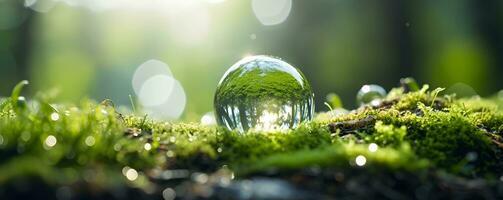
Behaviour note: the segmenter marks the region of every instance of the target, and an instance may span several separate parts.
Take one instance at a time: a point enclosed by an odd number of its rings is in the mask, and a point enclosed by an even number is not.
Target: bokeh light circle
[[[145,113],[154,118],[161,119],[178,119],[182,115],[186,105],[186,95],[184,90],[182,86],[179,82],[175,80],[172,85],[172,89],[166,101],[159,105],[153,106],[145,106],[144,104]]]
[[[173,77],[165,75],[155,75],[150,78],[143,83],[141,88],[138,94],[140,102],[144,106],[158,106],[162,104],[167,101],[171,94],[176,81]]]
[[[168,65],[163,62],[158,60],[153,59],[145,62],[138,67],[134,73],[132,80],[132,84],[134,91],[136,94],[140,94],[140,90],[145,82],[152,77],[158,75],[163,75],[171,77],[172,73]]]
[[[254,13],[257,18],[263,25],[270,26],[279,24],[285,21],[288,17],[291,11],[292,5],[292,0],[252,0],[252,8]]]

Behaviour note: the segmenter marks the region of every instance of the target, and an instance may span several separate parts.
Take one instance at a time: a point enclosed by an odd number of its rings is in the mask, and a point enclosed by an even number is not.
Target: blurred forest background
[[[494,94],[503,87],[503,1],[453,0],[449,1],[419,0],[408,1],[394,0],[217,0],[0,0],[0,96],[8,96],[13,86],[22,79],[29,79],[31,84],[28,96],[34,95],[37,91],[59,90],[57,100],[61,102],[76,102],[85,97],[101,100],[109,97],[117,104],[129,106],[129,95],[137,96],[142,92],[135,91],[134,73],[143,65],[169,66],[168,74],[173,77],[173,81],[149,82],[154,86],[163,84],[169,88],[158,88],[143,93],[155,96],[159,89],[168,91],[162,99],[170,98],[169,102],[162,104],[169,110],[180,108],[167,118],[199,122],[200,116],[213,109],[213,95],[218,81],[228,68],[246,55],[259,54],[274,55],[301,69],[311,83],[315,91],[317,111],[327,110],[323,103],[328,92],[336,92],[341,96],[346,107],[354,108],[356,92],[364,84],[376,83],[388,89],[397,85],[401,77],[413,76],[421,83],[430,83],[433,87],[442,86],[463,96],[479,95],[486,96]],[[148,79],[147,75],[138,75],[140,82]]]

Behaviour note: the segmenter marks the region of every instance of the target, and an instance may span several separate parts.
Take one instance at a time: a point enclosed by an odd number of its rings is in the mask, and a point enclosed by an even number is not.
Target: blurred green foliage
[[[379,84],[388,89],[397,85],[396,81],[401,77],[414,76],[420,82],[427,82],[434,86],[450,86],[461,82],[465,87],[453,87],[451,91],[459,93],[489,95],[502,88],[503,61],[501,57],[503,46],[503,2],[466,0],[456,1],[401,1],[397,0],[375,1],[329,1],[325,0],[309,1],[294,0],[288,20],[276,26],[263,26],[254,15],[250,1],[225,1],[216,5],[201,1],[177,7],[167,6],[152,10],[146,9],[125,8],[101,10],[90,7],[70,5],[62,2],[56,4],[46,12],[37,12],[23,6],[23,1],[11,0],[0,0],[0,96],[8,96],[11,88],[20,80],[29,79],[34,83],[32,92],[39,90],[59,89],[59,101],[77,102],[84,97],[98,99],[111,98],[118,104],[129,105],[129,94],[134,94],[131,85],[132,74],[139,65],[149,59],[157,59],[167,63],[186,91],[188,101],[183,119],[197,122],[200,116],[212,109],[213,94],[218,81],[226,69],[247,54],[266,54],[280,57],[302,70],[312,85],[316,95],[316,105],[319,110],[325,110],[324,97],[330,92],[337,91],[346,107],[355,106],[354,98],[358,89],[364,84]],[[192,19],[198,14],[204,13],[202,22]],[[179,15],[176,10],[189,14]]]

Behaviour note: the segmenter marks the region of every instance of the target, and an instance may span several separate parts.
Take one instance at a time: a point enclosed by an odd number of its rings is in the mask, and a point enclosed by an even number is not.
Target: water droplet
[[[44,147],[47,149],[49,149],[53,147],[57,144],[57,140],[55,136],[51,135],[49,135],[46,139],[44,143],[45,145]]]
[[[51,114],[50,117],[52,121],[56,121],[60,119],[60,118],[59,114],[54,112],[54,113]]]
[[[378,149],[378,145],[374,143],[372,143],[368,146],[368,150],[371,152],[376,152]]]
[[[380,86],[378,85],[364,85],[359,91],[357,95],[357,101],[359,105],[362,105],[372,103],[373,100],[378,100],[384,98],[386,95],[386,90]]]
[[[135,169],[128,167],[124,167],[122,171],[123,175],[126,176],[127,179],[131,181],[133,181],[137,179],[138,177],[138,173]]]
[[[356,157],[355,162],[358,166],[364,166],[366,163],[366,157],[362,155],[360,155]]]
[[[297,127],[303,121],[311,120],[314,114],[314,107],[313,103],[314,95],[310,85],[301,72],[287,63],[278,59],[266,56],[251,56],[243,59],[232,66],[224,75],[220,81],[215,94],[215,100],[214,105],[218,124],[226,127],[229,129],[236,129],[241,132],[249,130],[265,131],[284,130]]]
[[[149,143],[146,143],[144,146],[144,148],[146,151],[150,151],[152,147],[153,146]]]
[[[17,101],[17,105],[18,107],[23,109],[27,107],[28,104],[26,98],[23,96],[19,96]]]

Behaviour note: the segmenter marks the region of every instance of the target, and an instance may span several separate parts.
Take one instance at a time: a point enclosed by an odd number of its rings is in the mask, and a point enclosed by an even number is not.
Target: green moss
[[[16,102],[6,99],[0,101],[0,171],[10,173],[0,173],[0,186],[25,177],[40,177],[45,183],[59,185],[70,184],[84,180],[105,189],[119,185],[134,185],[139,188],[154,184],[146,178],[154,169],[187,169],[194,171],[214,172],[224,165],[235,171],[238,178],[272,170],[294,170],[315,166],[325,168],[356,168],[378,170],[392,170],[418,173],[426,170],[441,171],[464,177],[495,177],[503,174],[502,153],[503,111],[500,99],[455,99],[451,96],[438,96],[438,89],[430,92],[424,86],[422,90],[406,93],[399,89],[394,89],[380,107],[364,107],[336,118],[321,114],[315,121],[304,123],[299,127],[287,132],[242,134],[217,127],[209,127],[198,124],[159,122],[143,116],[121,115],[109,104],[100,104],[87,100],[78,105],[51,105],[49,100],[39,97],[29,102],[29,106],[21,109]],[[332,134],[327,127],[330,123],[354,121],[353,130],[340,130]],[[137,180],[130,182],[121,172],[126,165],[140,172]],[[370,116],[374,119],[369,127],[361,128],[357,122]],[[355,166],[355,158],[360,155],[368,159],[364,167]],[[53,147],[45,141],[52,135],[58,140]],[[368,151],[369,143],[376,143],[379,147],[376,152]],[[51,120],[52,113],[58,113],[59,119]]]

